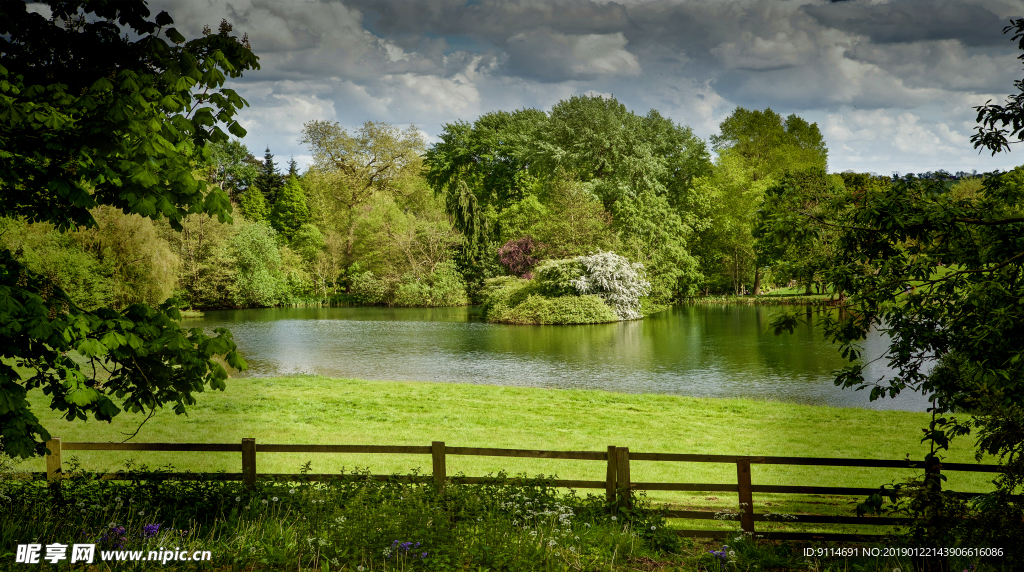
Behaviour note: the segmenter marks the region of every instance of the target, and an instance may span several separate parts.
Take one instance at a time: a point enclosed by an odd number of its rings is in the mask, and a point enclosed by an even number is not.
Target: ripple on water
[[[203,318],[188,321],[188,326],[229,327],[250,368],[245,375],[268,376],[301,373],[364,379],[438,381],[517,386],[593,389],[633,393],[656,393],[708,397],[752,397],[819,405],[924,411],[928,402],[916,393],[870,403],[866,391],[842,390],[833,386],[831,372],[845,364],[834,347],[811,327],[798,328],[794,334],[777,336],[766,330],[771,308],[752,306],[700,306],[679,306],[637,322],[576,326],[521,326],[483,323],[470,308],[285,308],[206,312]],[[884,339],[877,335],[865,344],[869,359],[884,349]],[[878,377],[889,372],[877,363],[869,371]]]

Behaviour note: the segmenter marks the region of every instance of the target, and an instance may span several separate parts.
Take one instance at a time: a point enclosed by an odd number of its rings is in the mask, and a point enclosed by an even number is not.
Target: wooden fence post
[[[256,478],[256,445],[255,438],[243,438],[241,441],[242,455],[242,476],[244,484],[247,488],[251,489],[255,488]]]
[[[616,498],[617,457],[616,446],[608,446],[607,451],[606,495],[606,499],[610,504],[615,502]]]
[[[46,468],[48,485],[52,492],[60,493],[60,481],[62,477],[61,444],[60,438],[54,438],[46,442],[46,446],[49,451],[46,456]]]
[[[436,487],[439,492],[444,490],[446,477],[446,468],[445,443],[441,441],[434,441],[431,446],[432,460],[432,470]]]
[[[631,484],[629,460],[629,451],[628,447],[616,447],[617,465],[617,481],[616,485],[621,494],[620,501],[620,506],[628,508],[632,506],[631,491]]]
[[[738,491],[741,529],[746,533],[754,533],[754,514],[753,509],[750,466],[750,458],[738,458],[737,463]]]

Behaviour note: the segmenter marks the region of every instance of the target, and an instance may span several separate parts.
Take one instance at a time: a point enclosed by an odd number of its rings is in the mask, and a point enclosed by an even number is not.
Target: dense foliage
[[[482,315],[487,321],[526,324],[575,324],[600,323],[643,318],[641,299],[650,293],[650,284],[644,277],[643,266],[611,252],[598,253],[569,259],[543,261],[530,279],[517,279],[513,277],[501,277],[486,280],[482,293],[484,303]]]
[[[29,390],[41,389],[69,419],[109,420],[124,409],[148,413],[169,402],[181,414],[206,387],[223,389],[226,372],[214,356],[225,355],[230,366],[245,368],[227,331],[219,330],[215,337],[179,327],[177,302],[172,299],[155,307],[144,302],[166,297],[169,266],[163,262],[150,221],[164,221],[178,230],[188,213],[204,213],[230,221],[228,195],[192,175],[195,156],[207,157],[206,142],[227,141],[222,125],[238,137],[246,133],[232,116],[246,103],[223,83],[258,65],[245,40],[231,35],[231,25],[223,21],[218,32],[188,41],[171,26],[172,18],[163,11],[152,20],[144,2],[47,2],[52,17],[29,12],[23,2],[2,2],[0,9],[0,216],[16,227],[26,221],[45,226],[25,232],[25,237],[81,227],[76,241],[53,237],[56,248],[82,260],[76,262],[44,252],[34,260],[6,246],[0,253],[0,447],[7,455],[26,456],[43,453],[49,434],[31,411],[25,396]],[[99,264],[107,269],[73,298],[59,287]],[[29,264],[50,270],[60,281],[34,271]]]
[[[98,561],[102,551],[150,551],[168,547],[211,552],[210,565],[218,569],[277,570],[292,566],[315,570],[448,570],[485,569],[511,572],[579,570],[580,565],[603,570],[612,562],[677,552],[680,540],[665,526],[665,518],[640,497],[634,510],[623,511],[597,497],[560,492],[545,478],[495,476],[473,485],[451,483],[440,493],[428,477],[380,481],[359,470],[325,483],[310,483],[297,474],[294,482],[258,482],[255,490],[222,480],[110,482],[73,470],[58,496],[51,496],[43,483],[27,481],[0,481],[0,498],[7,500],[0,508],[0,540],[10,547],[20,543],[96,543]],[[192,563],[142,561],[132,566],[140,571],[194,569]],[[143,468],[131,467],[130,475],[160,476]]]
[[[787,178],[773,193],[775,208],[765,216],[764,232],[779,244],[805,248],[811,244],[827,244],[822,263],[804,259],[804,265],[815,267],[837,298],[841,313],[822,316],[825,331],[851,362],[836,375],[837,386],[869,390],[873,399],[917,390],[931,397],[933,418],[923,437],[932,447],[926,460],[937,465],[953,437],[975,434],[979,460],[988,455],[1003,463],[995,493],[968,502],[941,492],[942,475],[932,471],[910,486],[910,500],[898,501],[896,509],[919,518],[910,528],[911,539],[923,545],[1007,547],[1006,557],[995,563],[1017,569],[1024,558],[1015,539],[1024,534],[1024,514],[1018,497],[1024,485],[1024,354],[1020,343],[1024,333],[1024,168],[973,177],[954,177],[944,172],[883,178],[849,175],[840,185],[819,173]],[[993,131],[996,121],[1013,125],[1016,134],[1024,116],[1013,100],[1006,108],[981,107],[982,135],[975,141],[995,152],[1006,149],[1006,132]],[[872,331],[884,332],[888,344],[882,357],[892,373],[880,378],[869,377],[863,360],[864,342]],[[796,316],[780,316],[775,322],[777,331],[795,327]],[[1024,19],[1007,28],[1014,31],[1024,33]]]

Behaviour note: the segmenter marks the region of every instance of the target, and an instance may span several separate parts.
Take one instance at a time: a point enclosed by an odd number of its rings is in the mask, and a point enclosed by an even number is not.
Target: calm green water
[[[756,397],[819,405],[924,411],[928,403],[916,393],[869,403],[866,393],[834,388],[830,372],[844,364],[833,346],[812,328],[802,327],[793,334],[777,336],[765,331],[770,315],[778,310],[770,307],[706,305],[676,307],[640,321],[584,326],[521,326],[490,324],[480,321],[473,308],[283,308],[207,312],[203,318],[188,321],[188,326],[229,327],[249,367],[247,375],[266,376],[300,373],[368,379],[437,381],[537,387],[595,389],[635,393],[657,393],[707,397]],[[869,358],[882,349],[882,339],[872,338],[866,348]]]

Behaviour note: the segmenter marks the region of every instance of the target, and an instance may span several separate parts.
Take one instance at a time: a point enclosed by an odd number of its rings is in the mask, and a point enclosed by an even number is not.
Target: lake
[[[203,318],[184,320],[185,327],[229,327],[250,369],[243,375],[271,376],[301,373],[378,380],[411,380],[557,388],[597,389],[617,392],[670,394],[701,397],[748,397],[817,405],[924,411],[929,403],[919,394],[905,393],[896,399],[868,400],[868,391],[842,390],[833,386],[831,372],[845,364],[834,347],[814,327],[800,326],[794,333],[777,336],[766,330],[771,314],[782,311],[779,307],[744,305],[682,305],[639,321],[577,326],[522,326],[485,323],[479,319],[476,308],[388,308],[384,307],[280,308],[206,312]],[[865,342],[866,357],[878,356],[885,346],[884,337],[875,334]],[[885,367],[875,364],[867,371],[877,376],[887,373]]]

